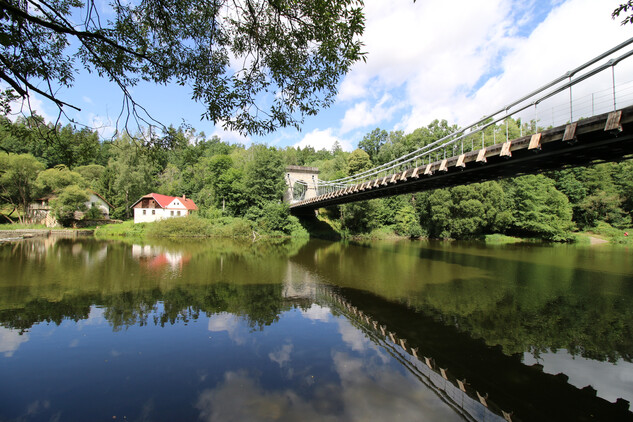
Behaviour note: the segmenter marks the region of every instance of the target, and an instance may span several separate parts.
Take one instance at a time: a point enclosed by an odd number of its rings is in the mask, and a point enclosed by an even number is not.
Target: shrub
[[[212,223],[208,220],[190,214],[189,216],[176,218],[168,218],[152,223],[147,230],[147,235],[154,237],[198,237],[211,236],[213,233]]]

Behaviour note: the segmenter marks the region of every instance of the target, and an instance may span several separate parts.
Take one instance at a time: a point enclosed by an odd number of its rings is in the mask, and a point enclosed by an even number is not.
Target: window
[[[155,215],[155,211],[153,208],[152,213],[152,215]]]
[[[146,211],[147,210],[143,209],[143,213],[141,214],[146,215]]]
[[[181,214],[181,212],[179,211],[177,211],[177,215],[180,216]]]
[[[171,216],[174,216],[174,212],[172,209],[171,214]]]

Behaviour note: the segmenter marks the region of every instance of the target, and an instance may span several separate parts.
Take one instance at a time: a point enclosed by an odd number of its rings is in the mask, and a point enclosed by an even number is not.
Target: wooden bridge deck
[[[463,154],[368,181],[293,204],[289,207],[293,213],[309,212],[317,208],[375,198],[448,187],[566,168],[633,158],[633,106],[596,116],[547,130],[535,135],[530,135]]]

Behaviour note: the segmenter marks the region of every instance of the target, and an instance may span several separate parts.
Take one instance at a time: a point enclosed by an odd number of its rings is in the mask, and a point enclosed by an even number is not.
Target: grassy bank
[[[40,224],[29,224],[14,223],[10,224],[0,224],[0,230],[5,230],[9,231],[16,230],[42,230],[51,231],[49,230],[58,231],[67,231],[72,230],[79,231],[92,230],[96,228],[94,227],[73,228],[69,227],[48,227],[44,225]]]
[[[526,239],[499,234],[484,235],[485,243],[488,244],[509,244],[518,243],[526,241]]]
[[[150,223],[144,223],[134,224],[132,220],[119,224],[100,227],[95,231],[95,236],[99,238],[126,237],[144,237],[159,238],[163,237],[174,238],[202,238],[215,237],[238,238],[250,238],[254,239],[282,237],[305,238],[309,237],[308,233],[298,222],[293,221],[291,225],[284,231],[272,229],[256,222],[252,222],[243,218],[223,217],[212,219],[207,219],[196,216],[190,216],[181,218],[172,218]]]
[[[600,222],[597,226],[580,234],[582,235],[604,240],[612,244],[629,245],[633,246],[633,227],[621,229],[615,228],[606,223]]]

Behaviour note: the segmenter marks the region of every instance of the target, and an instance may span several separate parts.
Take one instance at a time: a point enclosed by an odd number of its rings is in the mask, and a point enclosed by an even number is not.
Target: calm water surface
[[[633,420],[628,404],[633,400],[633,252],[625,248],[558,245],[501,245],[431,242],[380,242],[349,244],[327,242],[243,243],[221,240],[199,242],[142,244],[53,237],[0,244],[0,421],[374,421]]]

